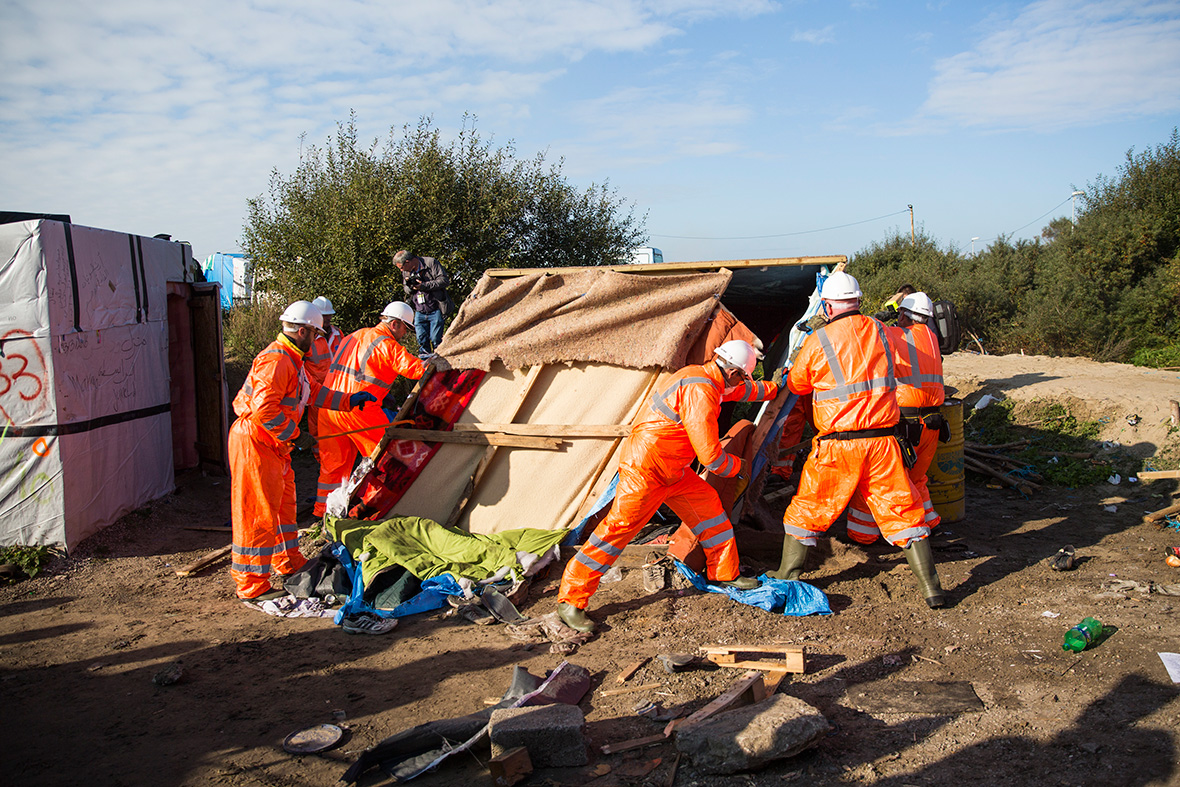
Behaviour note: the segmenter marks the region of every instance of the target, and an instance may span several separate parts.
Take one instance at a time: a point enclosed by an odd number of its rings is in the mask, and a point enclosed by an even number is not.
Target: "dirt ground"
[[[589,767],[536,771],[529,785],[669,785],[677,750],[670,743],[607,757],[597,747],[655,733],[661,725],[633,712],[641,700],[699,708],[742,673],[720,668],[666,674],[658,661],[649,662],[628,684],[659,683],[660,689],[605,697],[620,670],[640,657],[693,652],[704,644],[798,644],[806,648],[806,674],[790,677],[778,688],[817,706],[831,721],[831,733],[814,749],[751,774],[705,778],[681,761],[675,785],[871,784],[1160,785],[1180,783],[1180,689],[1171,683],[1157,652],[1180,652],[1180,597],[1135,591],[1099,596],[1111,580],[1180,584],[1180,570],[1164,565],[1164,547],[1180,543],[1180,533],[1140,523],[1142,516],[1176,501],[1177,481],[1127,484],[1079,489],[1047,488],[1026,499],[1018,492],[968,483],[965,520],[942,526],[932,541],[951,604],[943,610],[927,610],[898,550],[881,545],[860,549],[836,525],[824,562],[803,577],[828,593],[835,615],[791,619],[733,603],[723,596],[675,590],[646,594],[638,569],[601,588],[590,609],[602,632],[567,659],[595,675],[595,687],[582,702],[592,746]],[[544,646],[523,647],[496,625],[483,627],[429,613],[405,620],[387,636],[348,636],[326,619],[272,619],[234,600],[226,563],[190,579],[176,578],[175,568],[227,543],[228,533],[188,529],[224,526],[229,520],[228,478],[180,475],[175,493],[123,518],[33,579],[0,589],[0,699],[6,720],[0,782],[17,785],[331,785],[362,750],[387,736],[424,721],[475,712],[506,690],[514,664],[541,675],[562,661]],[[1103,438],[1143,456],[1175,456],[1178,433],[1169,430],[1168,401],[1180,394],[1178,375],[1069,359],[956,355],[947,359],[947,379],[972,401],[983,393],[1064,402],[1080,417],[1106,418]],[[348,727],[343,744],[321,755],[290,756],[280,746],[286,734],[325,721]],[[489,784],[486,749],[476,748],[415,781],[419,785]],[[980,701],[977,708],[948,710],[935,699],[915,714],[911,697],[932,683],[966,682]],[[755,570],[777,566],[779,536],[738,528],[742,560]],[[1062,634],[1089,614],[1109,627],[1106,639],[1082,654],[1062,653]],[[522,612],[541,615],[555,606],[555,574],[534,584]],[[1044,561],[1066,543],[1075,545],[1081,564],[1072,572],[1050,572]],[[314,487],[314,465],[302,458],[297,465],[301,496]],[[152,677],[174,664],[184,669],[176,685],[156,686]],[[381,773],[371,772],[362,785],[386,783]]]

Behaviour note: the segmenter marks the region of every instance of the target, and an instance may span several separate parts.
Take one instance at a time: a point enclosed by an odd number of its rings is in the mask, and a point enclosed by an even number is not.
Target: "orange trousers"
[[[296,516],[296,495],[294,477],[288,449],[276,447],[260,426],[240,417],[230,429],[228,443],[231,474],[232,552],[231,574],[238,598],[249,599],[271,590],[270,573],[272,566],[279,574],[290,574],[302,568],[306,561],[299,550]]]
[[[648,523],[661,504],[666,502],[698,538],[705,552],[708,578],[727,582],[738,576],[738,553],[731,524],[716,492],[702,479],[687,468],[679,480],[671,484],[665,484],[631,465],[621,463],[615,500],[609,513],[593,532],[575,557],[568,562],[560,585],[559,600],[584,610],[599,585],[602,575],[608,571],[634,536]]]
[[[348,479],[359,455],[369,456],[384,435],[384,429],[389,423],[389,418],[377,404],[369,404],[363,409],[340,411],[316,408],[317,422],[317,434],[332,435],[366,427],[374,427],[363,431],[338,437],[318,438],[320,467],[314,511],[314,516],[321,517],[325,514],[327,495]]]
[[[929,495],[927,472],[937,451],[939,430],[926,428],[916,449],[916,463],[906,471],[921,498],[925,524],[931,531],[940,524],[940,516],[934,509]],[[851,539],[863,544],[871,544],[879,537],[880,531],[862,495],[857,491],[851,500],[847,512],[847,523],[848,533]]]
[[[784,515],[784,531],[806,545],[815,545],[817,535],[823,534],[840,515],[856,492],[861,494],[886,540],[901,548],[912,540],[921,540],[930,534],[924,522],[922,503],[917,490],[907,474],[897,442],[892,435],[868,438],[819,441],[803,467],[799,487]]]

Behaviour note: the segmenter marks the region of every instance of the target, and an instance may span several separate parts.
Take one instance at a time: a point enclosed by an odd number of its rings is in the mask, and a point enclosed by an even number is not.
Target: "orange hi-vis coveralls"
[[[367,430],[337,437],[319,438],[321,468],[313,513],[318,517],[324,515],[328,494],[348,478],[359,453],[369,455],[384,436],[383,428],[391,422],[380,405],[393,382],[400,376],[417,380],[425,373],[426,365],[407,351],[397,340],[388,324],[383,323],[374,327],[361,329],[346,336],[334,356],[324,383],[314,401],[317,411],[317,427],[320,435],[331,435],[372,426]],[[377,400],[362,409],[348,410],[348,399],[357,392],[368,392]]]
[[[941,353],[937,337],[929,327],[923,324],[916,323],[906,328],[891,326],[886,328],[893,352],[897,386],[896,397],[902,416],[911,419],[922,419],[939,412],[944,399]],[[920,496],[923,505],[925,526],[933,530],[940,522],[940,517],[933,507],[927,484],[927,471],[937,451],[939,430],[924,425],[920,442],[916,449],[916,462],[907,472]],[[857,494],[852,499],[847,512],[848,535],[858,543],[872,544],[880,534],[872,515],[867,509],[863,497]]]
[[[343,333],[333,324],[327,337],[317,334],[304,362],[304,369],[313,389],[313,403],[307,407],[307,428],[313,438],[318,438],[318,408],[314,404],[314,396],[326,378],[332,359],[343,339]],[[319,454],[318,441],[311,447],[318,460]]]
[[[727,392],[722,369],[712,360],[704,365],[691,365],[675,373],[662,391],[654,392],[648,407],[639,417],[621,447],[618,484],[612,508],[574,558],[568,562],[560,585],[559,600],[584,610],[602,578],[635,535],[646,525],[662,503],[667,503],[696,536],[705,552],[708,578],[720,581],[734,580],[739,574],[738,554],[731,524],[716,491],[689,467],[695,457],[711,474],[731,478],[741,471],[741,459],[722,450],[717,432],[721,401],[761,401],[775,398],[779,388],[773,382],[749,381]]]
[[[310,391],[301,374],[304,353],[286,336],[281,335],[254,359],[248,377],[232,403],[238,417],[230,428],[228,443],[231,473],[232,547],[231,573],[238,597],[248,600],[271,590],[269,575],[272,567],[280,574],[290,574],[300,569],[306,561],[298,550],[295,482],[290,460],[291,443],[299,434],[298,424]]]
[[[899,546],[927,537],[920,498],[904,467],[901,451],[893,432],[901,415],[896,401],[893,357],[883,324],[871,318],[854,312],[837,316],[806,339],[786,379],[790,390],[800,395],[813,393],[813,415],[818,442],[803,467],[798,490],[784,514],[784,532],[809,546],[839,517],[856,491],[860,491],[887,541]]]

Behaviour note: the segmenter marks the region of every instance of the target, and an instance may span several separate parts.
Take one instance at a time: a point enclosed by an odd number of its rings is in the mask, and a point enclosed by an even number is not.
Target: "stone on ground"
[[[498,756],[517,746],[527,747],[533,767],[565,767],[585,765],[588,761],[584,732],[584,714],[578,706],[564,704],[542,706],[493,710],[490,720],[490,735],[493,757]]]
[[[785,695],[774,695],[758,703],[723,712],[676,733],[676,747],[690,757],[695,768],[706,774],[727,774],[757,768],[775,760],[791,757],[816,744],[829,730],[829,723],[819,710],[798,698]]]

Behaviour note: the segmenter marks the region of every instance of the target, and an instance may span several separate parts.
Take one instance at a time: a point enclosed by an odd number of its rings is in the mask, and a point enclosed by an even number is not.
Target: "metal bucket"
[[[964,445],[962,400],[947,399],[939,410],[951,429],[949,442],[939,444],[927,473],[927,484],[932,504],[944,523],[961,521],[965,516]]]

